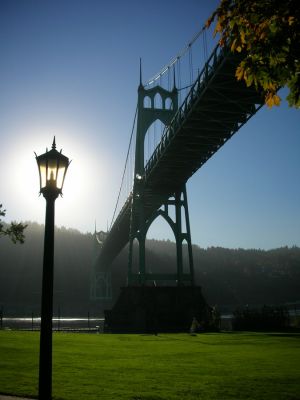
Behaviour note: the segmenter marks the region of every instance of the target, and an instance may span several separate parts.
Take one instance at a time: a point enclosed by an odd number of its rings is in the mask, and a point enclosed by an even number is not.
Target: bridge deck
[[[235,74],[236,68],[240,61],[241,56],[233,54],[228,50],[217,47],[194,83],[188,95],[169,126],[165,130],[162,139],[145,167],[145,196],[146,216],[150,216],[154,210],[158,209],[166,199],[170,196],[196,172],[235,133],[253,116],[264,103],[263,96],[253,88],[246,87],[243,81],[236,81]],[[107,267],[129,241],[131,195],[130,195],[118,216],[103,246],[98,262],[101,269]]]

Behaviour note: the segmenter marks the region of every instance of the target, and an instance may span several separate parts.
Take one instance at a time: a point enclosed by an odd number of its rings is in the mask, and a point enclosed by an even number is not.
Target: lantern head
[[[36,155],[37,164],[38,164],[40,183],[40,191],[44,196],[48,194],[53,194],[56,198],[60,193],[62,196],[62,190],[67,170],[70,163],[68,158],[62,154],[62,151],[58,152],[56,149],[55,136],[50,152],[46,148],[46,153],[39,156]]]

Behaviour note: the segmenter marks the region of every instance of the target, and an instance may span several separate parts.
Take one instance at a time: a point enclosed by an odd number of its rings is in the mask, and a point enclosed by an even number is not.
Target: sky
[[[0,0],[0,200],[7,212],[5,221],[35,221],[44,224],[45,212],[45,200],[39,194],[38,172],[34,152],[40,154],[50,147],[55,134],[58,149],[72,160],[66,178],[63,197],[56,200],[56,225],[93,233],[96,220],[98,230],[105,230],[112,217],[121,179],[137,101],[137,89],[139,82],[139,59],[142,58],[143,80],[149,79],[175,56],[201,28],[219,2],[215,0],[151,1],[53,0]],[[299,183],[300,161],[300,110],[290,109],[284,100],[280,107],[269,109],[264,107],[187,182],[192,241],[201,247],[218,246],[233,248],[254,248],[269,249],[284,246],[300,245],[300,187]],[[155,221],[148,233],[149,238],[174,240],[170,229],[164,222]],[[287,92],[284,88],[280,93],[283,100]]]

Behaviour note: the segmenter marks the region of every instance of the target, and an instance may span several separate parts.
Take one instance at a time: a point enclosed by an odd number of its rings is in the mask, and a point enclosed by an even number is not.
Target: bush
[[[288,310],[284,307],[275,307],[265,306],[260,309],[250,309],[247,307],[244,309],[239,309],[234,312],[233,325],[233,330],[277,330],[284,329],[288,327],[290,322]]]

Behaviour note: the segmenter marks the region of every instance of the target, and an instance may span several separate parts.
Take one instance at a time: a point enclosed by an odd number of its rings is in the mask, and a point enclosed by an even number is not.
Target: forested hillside
[[[193,246],[196,283],[201,286],[208,302],[213,305],[218,304],[224,311],[248,304],[252,306],[267,304],[281,304],[300,300],[300,248],[296,247],[289,248],[285,247],[268,251],[258,250],[228,249],[213,247],[204,250],[197,246]],[[55,276],[54,299],[54,314],[60,309],[61,315],[67,316],[76,315],[86,316],[88,312],[98,315],[102,314],[103,309],[110,308],[118,295],[120,286],[126,285],[127,262],[127,253],[126,248],[116,259],[112,268],[113,302],[91,302],[89,296],[92,261],[96,251],[93,234],[83,234],[75,230],[60,228],[56,231],[55,244]],[[38,316],[40,308],[43,243],[44,227],[35,223],[29,223],[26,232],[25,245],[15,245],[6,238],[0,239],[0,305],[6,314],[31,315],[32,311]],[[147,245],[147,261],[148,270],[153,272],[164,271],[175,271],[176,260],[175,243],[168,241],[148,240]]]

